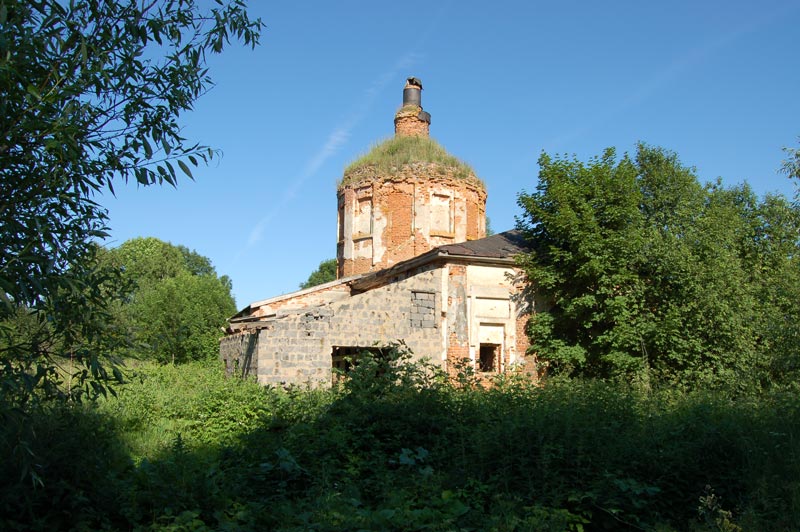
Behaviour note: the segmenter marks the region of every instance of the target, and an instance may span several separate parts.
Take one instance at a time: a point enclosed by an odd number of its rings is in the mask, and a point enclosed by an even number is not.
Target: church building
[[[334,368],[345,368],[345,358],[402,340],[418,358],[426,358],[450,371],[466,363],[486,377],[515,368],[535,374],[535,357],[527,354],[528,340],[524,330],[530,310],[523,300],[520,273],[513,258],[525,249],[524,241],[515,230],[486,237],[486,188],[471,169],[429,138],[431,116],[421,108],[421,81],[409,77],[403,92],[403,104],[394,117],[395,137],[381,143],[346,169],[337,191],[338,220],[337,281],[251,303],[230,319],[226,336],[221,340],[220,354],[229,372],[256,376],[260,384],[325,384],[334,380]]]

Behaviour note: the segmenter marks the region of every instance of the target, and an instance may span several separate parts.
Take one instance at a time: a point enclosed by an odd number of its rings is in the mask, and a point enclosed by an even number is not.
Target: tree
[[[791,148],[787,147],[782,150],[787,154],[787,159],[784,160],[782,164],[781,171],[791,178],[800,179],[800,148]]]
[[[548,310],[535,314],[528,325],[533,348],[551,371],[590,376],[628,375],[682,383],[724,384],[779,378],[774,368],[796,358],[800,303],[792,297],[797,292],[799,213],[784,197],[769,196],[760,202],[746,185],[726,189],[719,182],[702,187],[692,169],[682,165],[675,154],[641,144],[634,159],[625,156],[618,160],[613,149],[587,163],[541,155],[537,192],[518,195],[524,213],[517,223],[529,239],[533,251],[520,260],[540,304]]]
[[[786,147],[782,149],[786,153],[787,157],[782,163],[780,171],[786,174],[791,179],[796,179],[800,183],[800,148],[794,148]],[[796,189],[795,199],[800,203],[800,187]]]
[[[305,289],[336,280],[338,267],[336,259],[329,259],[321,262],[316,270],[310,274],[307,280],[299,285],[300,289]]]
[[[254,47],[263,23],[249,18],[243,0],[220,1],[210,9],[201,8],[195,0],[156,0],[145,2],[114,0],[1,0],[0,5],[0,300],[1,383],[22,397],[32,398],[33,389],[57,382],[52,356],[56,348],[85,362],[89,375],[105,377],[104,368],[97,362],[108,321],[103,308],[115,273],[98,267],[95,239],[106,236],[106,211],[92,199],[95,193],[108,187],[113,193],[113,181],[134,179],[142,185],[178,182],[176,168],[191,178],[191,167],[214,156],[212,150],[182,138],[179,119],[211,85],[206,64],[208,54],[221,52],[232,37]],[[22,312],[33,314],[45,327],[47,337],[20,343],[7,323]]]
[[[122,270],[130,288],[118,308],[117,317],[120,328],[127,329],[133,348],[127,354],[172,363],[214,358],[218,352],[218,341],[226,321],[236,310],[229,280],[226,276],[218,277],[209,259],[183,246],[176,246],[151,237],[131,239],[107,253],[107,259]]]

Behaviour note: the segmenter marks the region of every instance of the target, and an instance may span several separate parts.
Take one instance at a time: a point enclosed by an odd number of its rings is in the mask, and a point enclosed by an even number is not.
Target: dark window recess
[[[412,291],[411,298],[410,326],[416,328],[436,328],[435,311],[435,293],[431,292],[424,292]]]
[[[379,357],[383,355],[384,349],[378,347],[340,346],[334,346],[332,349],[332,368],[339,371],[334,371],[333,376],[335,382],[338,375],[350,371],[354,365],[358,364],[358,358],[368,353]]]
[[[345,201],[341,200],[338,205],[338,241],[341,242],[344,240],[344,227],[345,219],[344,221],[345,207],[344,202]]]
[[[499,357],[498,355],[500,346],[496,344],[480,344],[479,359],[479,370],[482,372],[497,372],[499,369]]]

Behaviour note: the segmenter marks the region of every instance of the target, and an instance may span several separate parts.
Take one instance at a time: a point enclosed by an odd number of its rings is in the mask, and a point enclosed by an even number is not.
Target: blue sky
[[[633,151],[638,140],[674,151],[706,182],[720,177],[727,185],[747,181],[759,193],[794,193],[795,185],[778,172],[785,146],[798,146],[800,131],[800,1],[547,2],[505,1],[264,1],[250,0],[251,11],[268,25],[256,50],[233,46],[209,63],[216,86],[183,118],[185,137],[221,149],[224,156],[193,172],[196,180],[182,179],[177,188],[122,186],[99,199],[110,213],[111,247],[137,236],[151,236],[187,246],[210,258],[220,274],[231,276],[238,307],[295,289],[322,260],[336,256],[336,183],[347,163],[393,133],[393,115],[400,105],[405,77],[414,75],[424,81],[423,106],[432,116],[431,135],[454,155],[471,164],[488,188],[487,211],[496,232],[514,227],[517,193],[535,188],[540,152],[575,155],[584,161],[612,145],[620,154]]]

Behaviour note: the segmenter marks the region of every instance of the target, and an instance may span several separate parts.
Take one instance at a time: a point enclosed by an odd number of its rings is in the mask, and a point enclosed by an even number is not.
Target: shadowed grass
[[[399,350],[394,359],[363,359],[337,388],[330,390],[266,388],[251,382],[224,378],[219,365],[194,363],[177,367],[142,365],[118,396],[98,403],[30,414],[30,430],[38,435],[21,455],[11,413],[0,419],[0,528],[11,530],[365,530],[542,530],[776,531],[797,530],[800,519],[800,408],[796,386],[757,395],[730,395],[720,391],[688,393],[669,389],[642,390],[622,383],[556,379],[539,388],[523,378],[504,377],[489,391],[467,377],[450,383],[434,365],[415,362]],[[20,473],[30,455],[42,484],[30,484]]]

